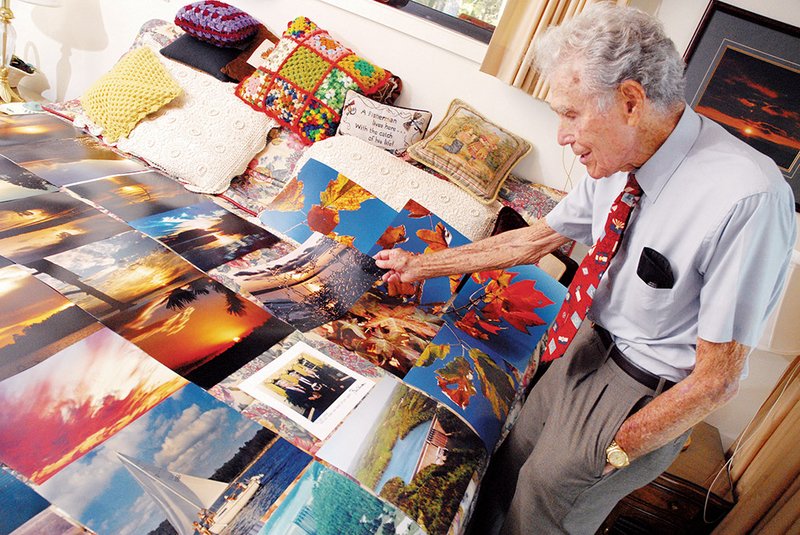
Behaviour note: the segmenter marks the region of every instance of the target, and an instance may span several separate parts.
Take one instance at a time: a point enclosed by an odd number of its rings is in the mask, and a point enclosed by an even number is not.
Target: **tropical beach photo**
[[[317,454],[319,458],[344,471],[413,518],[428,534],[446,534],[459,508],[460,502],[475,472],[482,469],[487,458],[487,452],[480,438],[453,413],[426,395],[406,386],[388,375],[377,384],[370,393],[323,445]]]
[[[104,208],[128,222],[177,209],[202,203],[208,199],[202,195],[190,192],[178,182],[154,170],[140,173],[110,176],[89,182],[69,186],[68,189]]]

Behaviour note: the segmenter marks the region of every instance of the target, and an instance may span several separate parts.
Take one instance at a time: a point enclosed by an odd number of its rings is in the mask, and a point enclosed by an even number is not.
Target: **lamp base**
[[[0,102],[8,103],[15,102],[23,102],[23,99],[10,87],[8,79],[8,67],[0,67]]]

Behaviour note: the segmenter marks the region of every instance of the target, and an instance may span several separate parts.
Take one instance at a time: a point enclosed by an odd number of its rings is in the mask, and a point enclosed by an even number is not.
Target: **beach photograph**
[[[305,163],[297,176],[291,179],[285,187],[265,209],[259,214],[259,218],[267,228],[271,228],[299,242],[303,242],[317,232],[349,245],[364,253],[369,250],[395,216],[397,212],[363,188],[334,169],[312,159]]]
[[[87,136],[75,138],[55,139],[7,147],[3,147],[3,155],[14,162],[57,186],[64,186],[107,176],[144,171],[148,168],[143,164],[122,156],[92,137]]]
[[[311,460],[310,456],[229,408],[190,382],[164,399],[128,426],[96,445],[90,453],[71,463],[45,482],[34,487],[41,495],[98,533],[112,533],[120,535],[174,533],[185,535],[208,532],[242,535],[257,532],[264,522],[262,516]]]
[[[28,197],[58,190],[57,188],[33,173],[19,166],[2,156],[0,156],[0,202]]]
[[[350,370],[318,350],[303,342],[298,342],[274,360],[239,384],[238,388],[258,401],[276,409],[320,439],[325,439],[330,433],[364,397],[373,385],[372,381]]]
[[[81,310],[59,293],[37,279],[26,270],[17,266],[0,267],[0,381],[32,367],[65,348],[99,330],[102,326],[93,317]]]
[[[460,418],[428,396],[407,386],[390,376],[385,376],[317,452],[317,457],[352,476],[365,486],[399,508],[412,518],[429,534],[446,534],[459,509],[461,500],[475,472],[482,469],[487,458],[487,451],[481,440]]]
[[[8,115],[0,114],[0,147],[4,148],[15,145],[30,144],[52,139],[59,139],[81,137],[86,135],[66,121],[45,113],[16,115]]]
[[[177,209],[202,203],[208,200],[205,196],[187,191],[180,183],[154,170],[139,173],[111,176],[70,186],[67,189],[104,208],[128,222]]]
[[[299,330],[304,332],[343,316],[364,293],[380,278],[382,271],[376,267],[373,259],[349,247],[323,235],[316,233],[292,253],[262,266],[256,270],[242,270],[232,274],[233,278],[242,289],[255,297],[276,315]]]
[[[367,252],[368,256],[373,256],[382,250],[396,248],[416,254],[426,254],[471,243],[472,242],[439,217],[415,201],[410,200],[389,225],[374,245]],[[392,282],[379,285],[381,291],[423,308],[427,311],[439,314],[444,304],[448,302],[458,287],[464,275],[458,274],[447,277],[436,277],[413,283],[402,283]]]
[[[102,320],[114,314],[149,301],[166,290],[177,288],[204,275],[184,259],[155,240],[133,229],[115,236],[47,257],[35,263],[37,276],[58,290],[83,309]]]
[[[174,371],[205,388],[209,388],[292,332],[292,328],[259,306],[212,279],[202,276],[182,285],[160,290],[145,302],[137,304],[104,319],[104,324]]]
[[[130,225],[144,233],[157,239],[204,271],[214,268],[243,256],[255,250],[269,248],[281,240],[268,231],[230,212],[212,201],[208,200],[199,204],[180,208],[132,221]]]
[[[110,237],[129,230],[130,226],[104,214],[95,208],[62,192],[54,192],[0,203],[0,254],[20,264],[28,264],[42,258]]]
[[[333,471],[314,461],[302,474],[298,481],[285,492],[268,513],[268,518],[258,535],[282,534],[287,535],[332,534],[363,535],[415,535],[424,533],[411,519],[394,507],[379,499],[346,477]]]

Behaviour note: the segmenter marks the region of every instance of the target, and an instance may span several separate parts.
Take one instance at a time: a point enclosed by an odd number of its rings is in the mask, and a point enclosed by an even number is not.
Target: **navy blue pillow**
[[[220,70],[238,57],[241,51],[235,48],[219,47],[195,38],[188,34],[184,34],[159,51],[166,57],[180,62],[205,72],[224,82],[233,82],[234,80]]]

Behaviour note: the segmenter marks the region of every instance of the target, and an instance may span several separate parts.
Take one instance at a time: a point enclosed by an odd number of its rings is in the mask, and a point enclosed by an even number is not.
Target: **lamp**
[[[8,80],[9,70],[16,40],[16,34],[11,22],[14,17],[10,7],[10,0],[2,0],[2,5],[0,11],[0,102],[18,102],[22,100],[16,92],[11,88]],[[61,5],[61,0],[20,0],[30,4],[48,7],[56,7]]]

